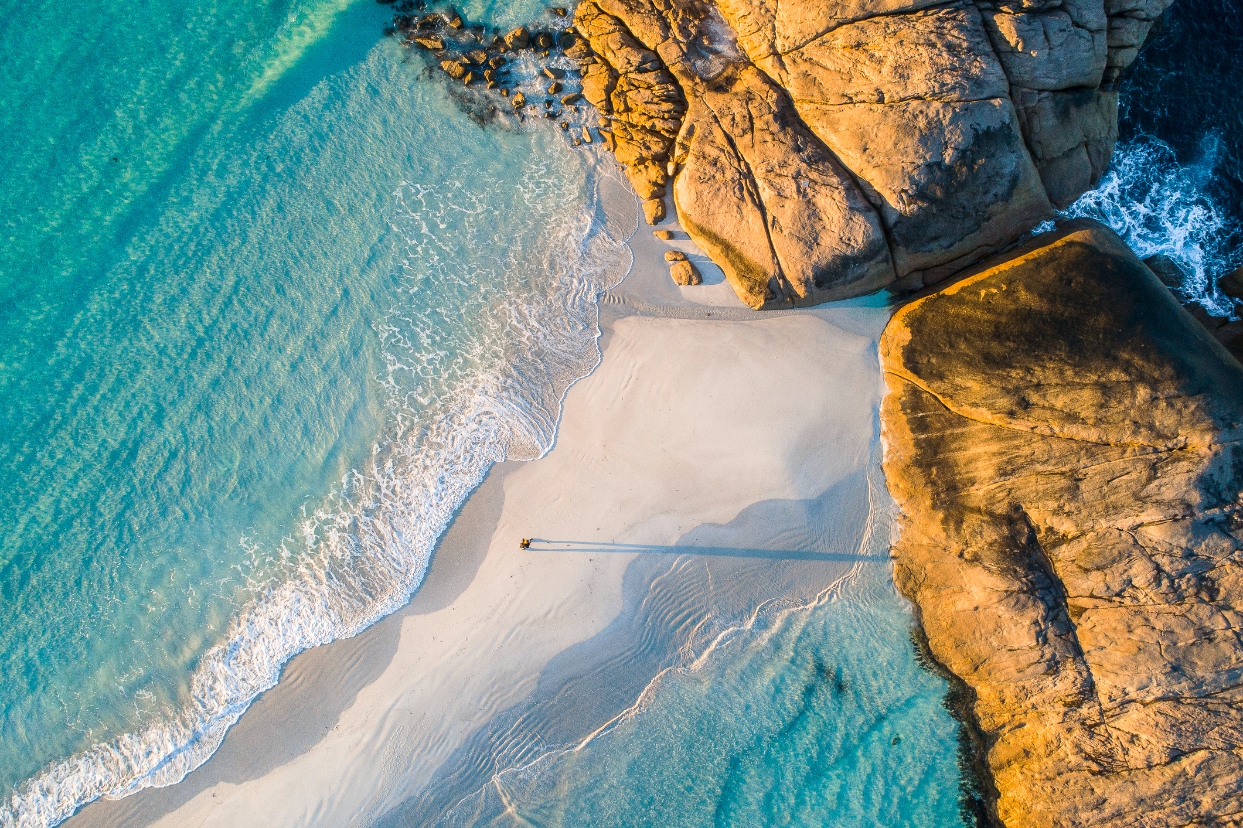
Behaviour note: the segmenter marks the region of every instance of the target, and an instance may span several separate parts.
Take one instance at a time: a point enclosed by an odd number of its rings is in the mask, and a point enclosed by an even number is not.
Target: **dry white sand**
[[[660,255],[669,247],[641,226],[632,242],[636,264],[631,276],[602,303],[603,359],[599,369],[569,390],[555,447],[539,461],[499,466],[466,505],[436,554],[428,578],[408,608],[355,638],[312,651],[291,662],[280,685],[253,705],[211,760],[178,785],[88,807],[68,825],[262,826],[366,824],[425,789],[482,726],[533,696],[554,658],[569,651],[590,660],[590,644],[624,611],[623,579],[637,555],[691,552],[672,547],[703,524],[728,524],[755,503],[813,500],[867,467],[877,438],[876,415],[882,388],[874,345],[888,313],[867,303],[780,314],[756,314],[742,307],[715,269],[705,264],[707,286],[676,288]],[[843,503],[829,518],[845,527],[863,522],[858,502]],[[522,537],[537,538],[530,550],[518,549]],[[705,262],[688,242],[673,243]]]

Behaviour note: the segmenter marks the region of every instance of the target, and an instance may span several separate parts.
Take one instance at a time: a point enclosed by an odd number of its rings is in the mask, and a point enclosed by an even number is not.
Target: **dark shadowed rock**
[[[1240,267],[1219,279],[1217,284],[1220,291],[1235,300],[1243,302],[1243,267]]]
[[[1181,289],[1185,281],[1186,274],[1174,260],[1167,256],[1161,254],[1157,254],[1146,258],[1142,262],[1170,289]]]

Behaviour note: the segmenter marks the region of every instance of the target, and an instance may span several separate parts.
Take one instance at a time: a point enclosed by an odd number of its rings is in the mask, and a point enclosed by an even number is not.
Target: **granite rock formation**
[[[883,335],[880,353],[890,390],[882,409],[887,482],[903,514],[894,554],[896,583],[916,605],[932,656],[965,685],[998,820],[1008,826],[1243,825],[1243,368],[1181,307],[1163,284],[1107,228],[1078,221],[899,309]]]
[[[640,196],[649,200],[665,196],[670,178],[678,216],[694,240],[720,265],[743,300],[757,308],[810,304],[869,292],[889,284],[917,290],[1002,249],[1093,185],[1107,166],[1116,139],[1118,74],[1131,62],[1169,0],[1029,0],[933,3],[926,0],[611,0],[583,0],[575,14],[585,95],[601,115],[602,130]]]

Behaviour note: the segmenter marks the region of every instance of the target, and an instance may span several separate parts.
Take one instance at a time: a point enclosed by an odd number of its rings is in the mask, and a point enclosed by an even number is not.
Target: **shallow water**
[[[550,445],[562,392],[597,361],[594,297],[625,272],[630,256],[595,214],[592,159],[551,131],[482,129],[404,51],[379,37],[386,11],[369,2],[237,3],[104,11],[87,27],[65,24],[63,4],[15,4],[4,10],[6,56],[0,94],[8,102],[0,125],[7,237],[0,246],[0,280],[6,299],[0,319],[0,519],[0,675],[0,824],[52,823],[94,796],[174,781],[205,758],[250,699],[275,681],[280,664],[301,649],[354,632],[404,603],[452,512],[495,459],[536,456]],[[534,13],[515,5],[497,17]]]
[[[543,753],[528,762],[499,770],[480,791],[464,799],[435,824],[447,825],[633,826],[654,824],[684,826],[827,825],[965,825],[957,759],[958,727],[944,709],[945,683],[917,665],[910,644],[909,611],[892,590],[886,565],[868,564],[858,573],[847,594],[768,614],[725,636],[694,663],[665,670],[645,689],[633,707],[581,742]],[[427,824],[417,820],[392,824]]]
[[[911,642],[912,616],[891,582],[888,553],[892,513],[875,450],[872,461],[810,500],[767,500],[750,505],[727,523],[701,525],[668,546],[641,548],[625,572],[622,610],[606,630],[557,656],[541,672],[537,688],[520,704],[494,715],[443,764],[430,782],[375,822],[376,828],[413,826],[850,825],[958,826],[971,823],[969,802],[977,795],[959,776],[959,727],[945,709],[946,682],[921,666]]]

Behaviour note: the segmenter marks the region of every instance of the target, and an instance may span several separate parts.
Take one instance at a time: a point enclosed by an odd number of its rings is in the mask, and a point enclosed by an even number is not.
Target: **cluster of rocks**
[[[659,220],[670,181],[681,225],[724,271],[743,300],[756,308],[812,304],[892,286],[917,290],[1013,243],[1094,184],[1107,166],[1116,137],[1117,83],[1169,0],[1044,0],[1037,2],[802,0],[583,0],[573,21],[591,53],[580,57],[584,94],[597,110],[612,146],[652,219]]]
[[[961,685],[965,717],[974,727],[991,815],[1006,826],[1222,826],[1243,824],[1243,367],[1177,303],[1169,290],[1107,228],[1084,221],[1048,234],[898,311],[882,335],[881,358],[890,391],[882,406],[886,480],[901,511],[899,538],[893,549],[896,583],[916,605],[929,652]]]
[[[531,117],[559,121],[561,129],[573,133],[572,141],[577,145],[594,142],[590,128],[581,122],[584,113],[577,111],[582,99],[576,70],[554,66],[556,59],[574,50],[580,42],[571,27],[565,25],[529,30],[522,26],[505,34],[477,24],[469,24],[453,9],[425,12],[425,5],[414,0],[396,2],[392,24],[384,31],[388,35],[401,37],[404,45],[426,51],[446,77],[479,96],[486,106],[475,106],[494,115],[509,113],[522,120]],[[552,19],[568,21],[566,8],[554,7],[547,10]],[[387,5],[395,0],[378,0]]]
[[[670,275],[675,284],[682,286],[693,286],[702,284],[702,276],[696,267],[688,258],[686,254],[680,251],[672,250],[666,252],[664,257],[667,262],[671,263]]]

